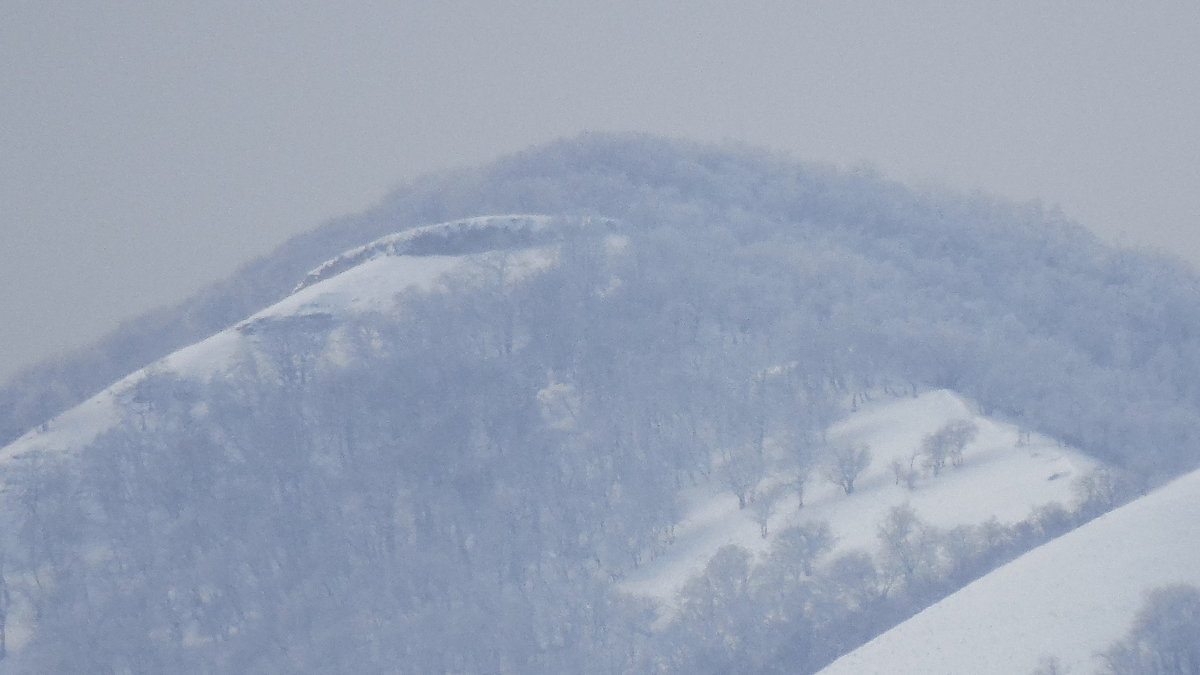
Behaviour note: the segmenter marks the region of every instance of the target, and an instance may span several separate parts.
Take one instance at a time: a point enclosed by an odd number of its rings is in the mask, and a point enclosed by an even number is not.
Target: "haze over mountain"
[[[1035,207],[910,189],[863,172],[842,173],[767,156],[641,136],[586,135],[402,187],[372,211],[323,225],[178,307],[141,318],[69,361],[41,366],[0,388],[4,604],[0,626],[10,672],[428,672],[813,672],[995,567],[1200,463],[1200,283],[1184,266],[1165,258],[1113,249]]]
[[[386,3],[122,3],[55,5],[14,0],[0,23],[0,90],[6,92],[0,150],[0,287],[21,292],[0,293],[0,380],[54,353],[92,342],[122,320],[183,298],[328,218],[368,208],[392,186],[436,170],[481,164],[497,156],[587,130],[642,131],[714,142],[731,139],[846,168],[868,164],[898,181],[984,191],[1019,201],[1041,200],[1110,240],[1159,247],[1200,263],[1200,191],[1200,131],[1191,114],[1200,106],[1200,5],[1185,2],[1089,4],[1086,8],[1025,0],[940,2],[742,3],[613,2],[587,6],[532,2]]]

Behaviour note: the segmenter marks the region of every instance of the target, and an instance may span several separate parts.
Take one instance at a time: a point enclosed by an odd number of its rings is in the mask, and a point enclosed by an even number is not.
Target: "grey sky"
[[[767,2],[744,4],[705,2],[366,2],[362,3],[232,2],[0,2],[0,377],[67,346],[86,343],[128,316],[181,298],[290,236],[332,217],[364,209],[395,184],[430,170],[480,162],[529,145],[586,130],[641,130],[702,140],[734,139],[843,167],[867,162],[889,176],[915,185],[932,183],[1061,205],[1066,214],[1117,242],[1162,247],[1200,262],[1200,4],[1192,2]]]

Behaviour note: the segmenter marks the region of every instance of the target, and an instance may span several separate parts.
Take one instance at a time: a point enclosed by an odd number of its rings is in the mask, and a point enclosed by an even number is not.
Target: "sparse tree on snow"
[[[768,526],[770,518],[775,512],[781,486],[776,485],[767,489],[756,491],[750,503],[751,509],[755,522],[759,525],[761,537],[765,539],[769,536]]]
[[[855,482],[862,473],[870,464],[872,456],[868,444],[846,444],[833,447],[832,455],[826,468],[826,476],[829,480],[843,489],[844,493],[848,495],[853,493],[855,488]]]
[[[749,446],[743,446],[739,450],[728,455],[719,470],[722,481],[735,495],[738,499],[739,509],[745,508],[754,489],[762,477],[764,469],[764,462],[761,454],[756,448]]]
[[[887,517],[879,526],[877,531],[882,547],[886,571],[910,584],[917,575],[929,576],[933,573],[936,560],[936,544],[928,534],[927,526],[920,520],[913,508],[906,503],[891,509]]]
[[[925,436],[921,449],[921,453],[924,457],[924,465],[934,476],[938,476],[948,461],[955,467],[960,467],[963,462],[963,449],[978,435],[978,425],[968,420],[956,420],[947,424],[935,432]]]
[[[915,489],[919,473],[915,466],[916,459],[920,456],[918,452],[913,452],[910,456],[909,461],[906,463],[899,459],[893,460],[890,466],[894,476],[895,484],[904,486],[909,490]]]

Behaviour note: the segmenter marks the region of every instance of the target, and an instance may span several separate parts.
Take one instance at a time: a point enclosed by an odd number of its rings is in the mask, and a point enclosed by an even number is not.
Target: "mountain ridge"
[[[203,368],[218,372],[238,348],[231,341],[236,335],[251,337],[265,325],[282,318],[327,317],[331,322],[330,308],[340,312],[379,311],[388,305],[393,295],[411,289],[431,291],[443,276],[452,272],[466,260],[477,259],[488,252],[531,249],[545,245],[562,234],[547,231],[556,221],[548,216],[496,215],[434,224],[390,235],[332,258],[308,274],[288,296],[215,334],[167,355],[158,361],[121,378],[78,406],[103,407],[105,401],[114,401],[125,396],[149,372],[204,378]],[[0,448],[0,462],[20,455],[36,447],[56,447],[86,444],[87,431],[83,429],[83,437],[62,441],[47,440],[50,430],[61,426],[59,415]],[[311,290],[332,278],[368,264],[380,257],[400,258],[386,270],[372,270],[365,284],[343,279],[336,283],[354,289],[344,298],[328,284]],[[507,238],[461,243],[462,236],[495,229],[500,221],[506,225]],[[586,226],[590,220],[557,219],[561,224]],[[537,230],[541,230],[540,240],[530,236]],[[456,237],[461,240],[457,247],[452,241]],[[335,297],[322,300],[322,295]],[[373,277],[382,277],[383,284]]]
[[[527,247],[539,242],[547,243],[563,234],[555,228],[572,227],[590,228],[595,223],[614,226],[615,220],[599,217],[564,218],[544,215],[485,215],[414,228],[382,237],[368,244],[350,250],[323,263],[308,274],[291,292],[296,292],[380,255],[406,255],[457,254],[517,247]]]

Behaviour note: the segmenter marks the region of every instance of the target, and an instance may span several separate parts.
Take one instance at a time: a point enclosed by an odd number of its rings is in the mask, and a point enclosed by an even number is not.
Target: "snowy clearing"
[[[1098,466],[1095,460],[1033,433],[1023,445],[1018,445],[1018,427],[976,414],[973,406],[952,391],[938,390],[911,397],[885,397],[862,406],[828,429],[827,436],[832,443],[867,443],[873,459],[849,495],[820,476],[819,468],[810,477],[803,508],[797,508],[796,495],[782,491],[769,522],[769,535],[787,527],[811,521],[827,521],[837,539],[835,553],[857,548],[873,551],[877,548],[877,528],[892,508],[908,502],[924,521],[941,528],[979,524],[994,518],[1004,524],[1018,523],[1043,504],[1068,503],[1073,499],[1072,480]],[[734,543],[760,555],[769,549],[770,536],[764,541],[750,507],[739,509],[737,498],[714,481],[684,492],[685,515],[675,527],[675,541],[665,552],[626,576],[619,585],[622,591],[660,601],[666,617],[680,588],[698,574],[721,546]],[[975,422],[980,432],[966,448],[962,467],[945,469],[939,477],[921,477],[912,490],[896,484],[890,465],[894,459],[907,463],[924,436],[957,419]],[[760,485],[782,482],[785,477],[769,474]]]

